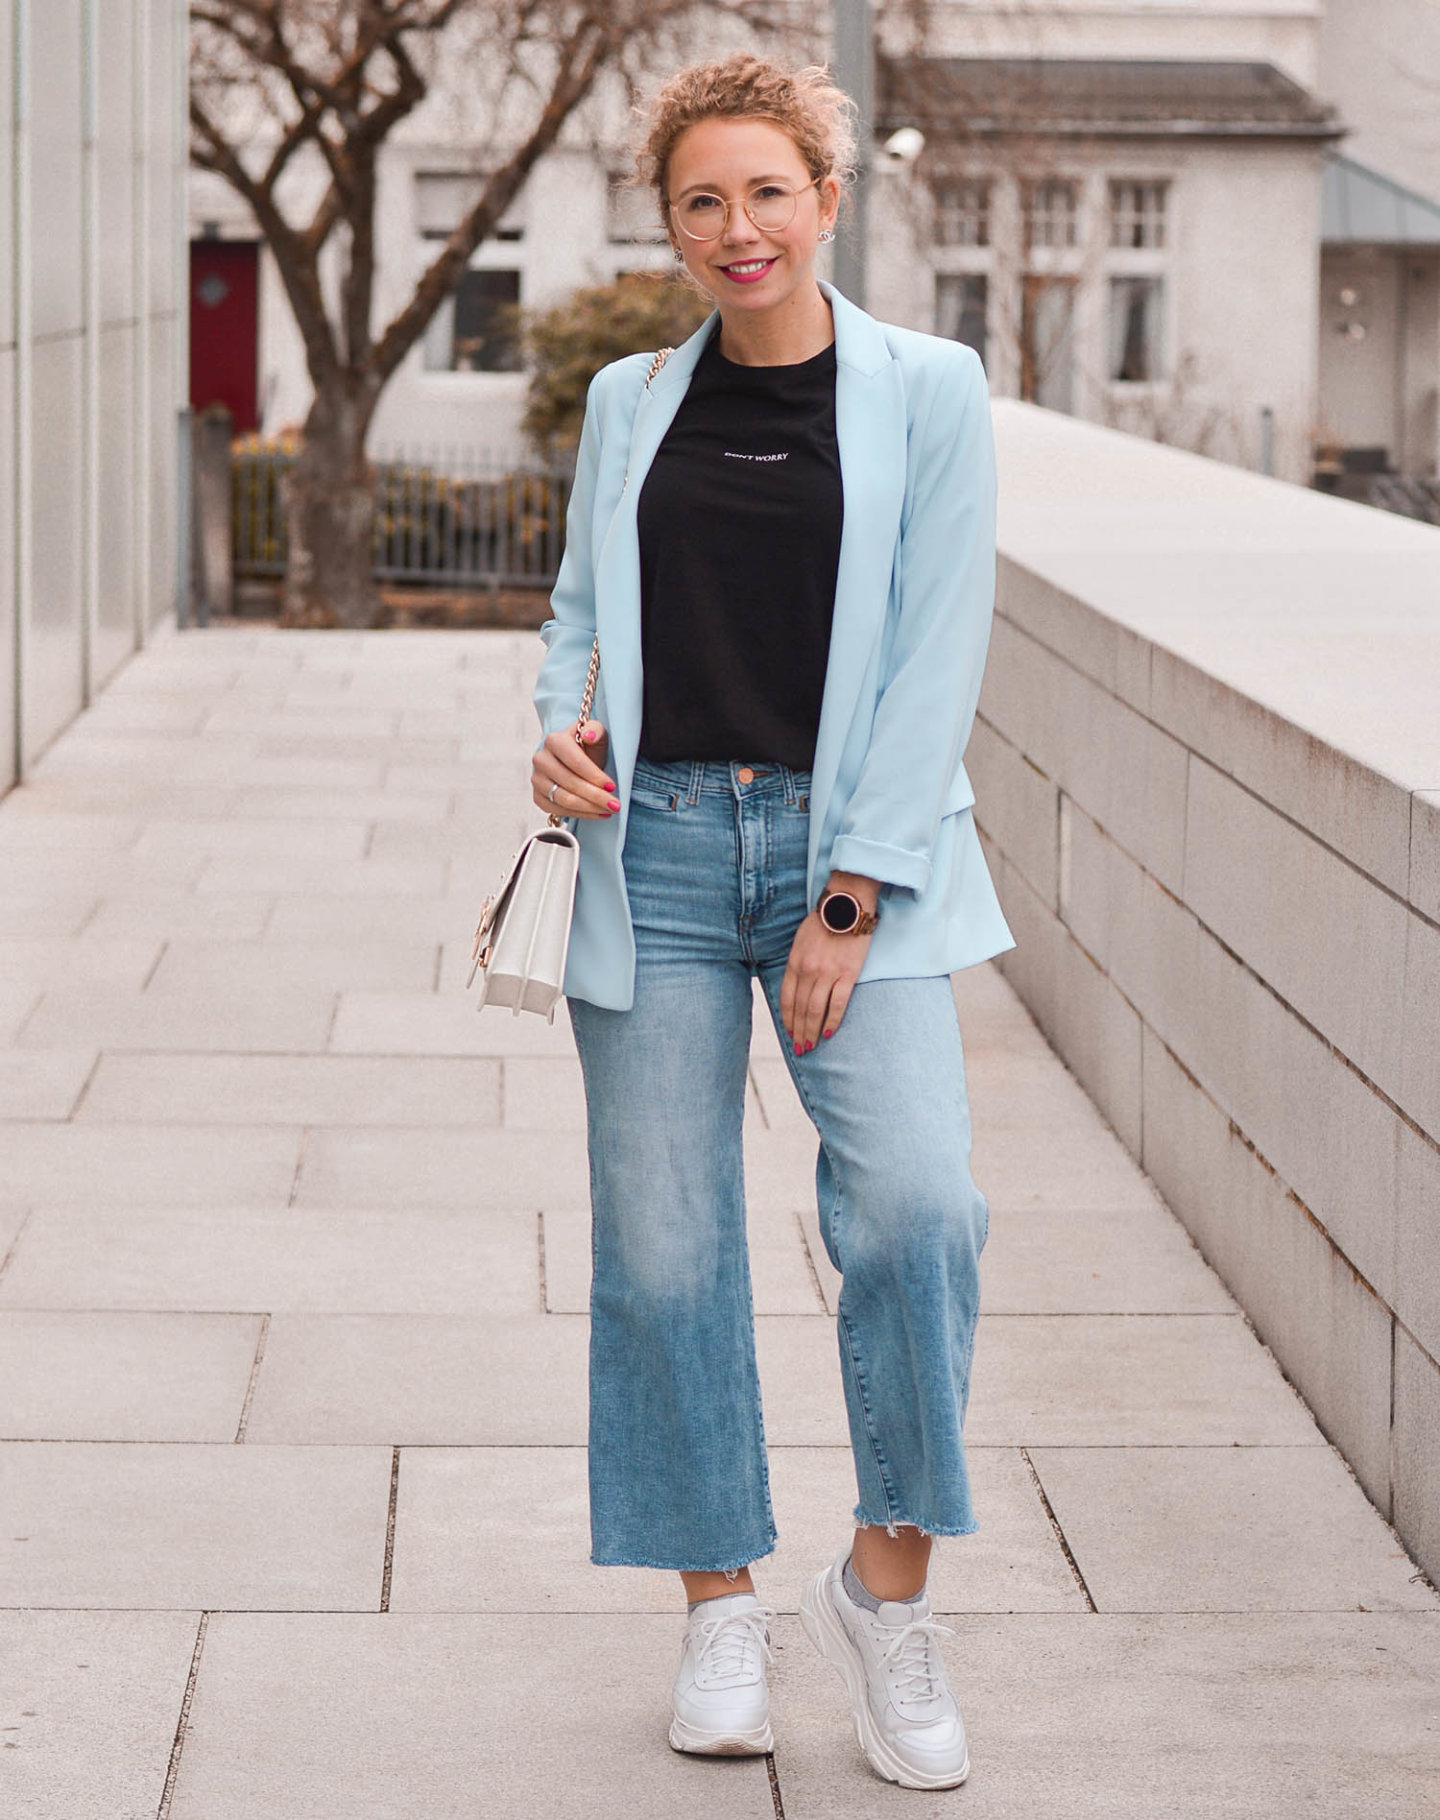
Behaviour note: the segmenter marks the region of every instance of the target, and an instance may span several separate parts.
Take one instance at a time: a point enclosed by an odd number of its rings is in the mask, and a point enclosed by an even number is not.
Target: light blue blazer
[[[972,822],[974,795],[961,759],[973,722],[992,622],[995,575],[995,465],[987,383],[977,354],[961,343],[879,322],[823,280],[818,282],[832,307],[836,350],[836,431],[843,489],[843,521],[830,646],[812,774],[808,858],[812,905],[833,868],[883,880],[879,920],[858,979],[936,975],[975,964],[1013,946]],[[622,810],[606,819],[575,818],[582,853],[564,992],[600,1006],[626,1011],[633,1003],[635,947],[621,856],[642,719],[641,589],[636,500],[649,465],[676,413],[718,312],[713,312],[645,387],[652,355],[634,354],[601,368],[590,385],[567,519],[567,542],[552,596],[535,702],[545,735],[576,720],[596,628],[601,667],[594,714],[609,732],[608,762]],[[737,549],[736,585],[757,555]]]

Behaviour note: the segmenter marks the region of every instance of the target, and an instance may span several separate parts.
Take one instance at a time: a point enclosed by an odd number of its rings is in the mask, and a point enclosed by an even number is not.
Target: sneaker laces
[[[898,1629],[881,1653],[881,1660],[889,1665],[896,1682],[896,1691],[901,1699],[918,1703],[937,1699],[946,1685],[943,1661],[940,1655],[936,1634],[941,1631],[956,1635],[954,1627],[944,1625],[932,1618],[916,1618]]]
[[[767,1621],[777,1616],[775,1609],[761,1605],[691,1621],[696,1643],[697,1666],[720,1678],[740,1674],[747,1669],[749,1656],[758,1644],[763,1661],[773,1662],[766,1626]]]

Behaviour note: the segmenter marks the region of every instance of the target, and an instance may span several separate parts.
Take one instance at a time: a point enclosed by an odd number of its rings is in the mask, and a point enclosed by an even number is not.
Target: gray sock
[[[851,1556],[847,1555],[842,1574],[842,1583],[847,1594],[855,1604],[871,1611],[878,1612],[882,1601],[873,1595],[863,1584],[854,1570]],[[900,1603],[914,1603],[924,1596],[925,1588],[924,1584],[909,1600]]]

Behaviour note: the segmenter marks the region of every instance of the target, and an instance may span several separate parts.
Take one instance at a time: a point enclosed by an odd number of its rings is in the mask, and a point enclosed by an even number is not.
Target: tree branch
[[[593,18],[584,21],[562,56],[561,66],[532,134],[490,178],[480,199],[456,228],[420,280],[408,304],[391,321],[376,344],[371,361],[372,381],[378,392],[425,329],[442,299],[455,287],[473,252],[503,215],[540,157],[552,147],[568,115],[589,90],[614,47],[609,30]]]
[[[234,146],[230,145],[197,96],[191,94],[190,122],[201,140],[199,163],[223,177],[250,207],[272,251],[304,341],[312,378],[318,385],[339,370],[338,356],[319,281],[316,253],[279,212],[272,189],[250,175]]]

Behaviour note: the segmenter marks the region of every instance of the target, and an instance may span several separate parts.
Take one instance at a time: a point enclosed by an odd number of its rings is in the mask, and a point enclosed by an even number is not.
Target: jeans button
[[[748,766],[741,766],[737,773],[737,779],[742,784],[749,784],[754,778],[755,774],[752,768]]]

